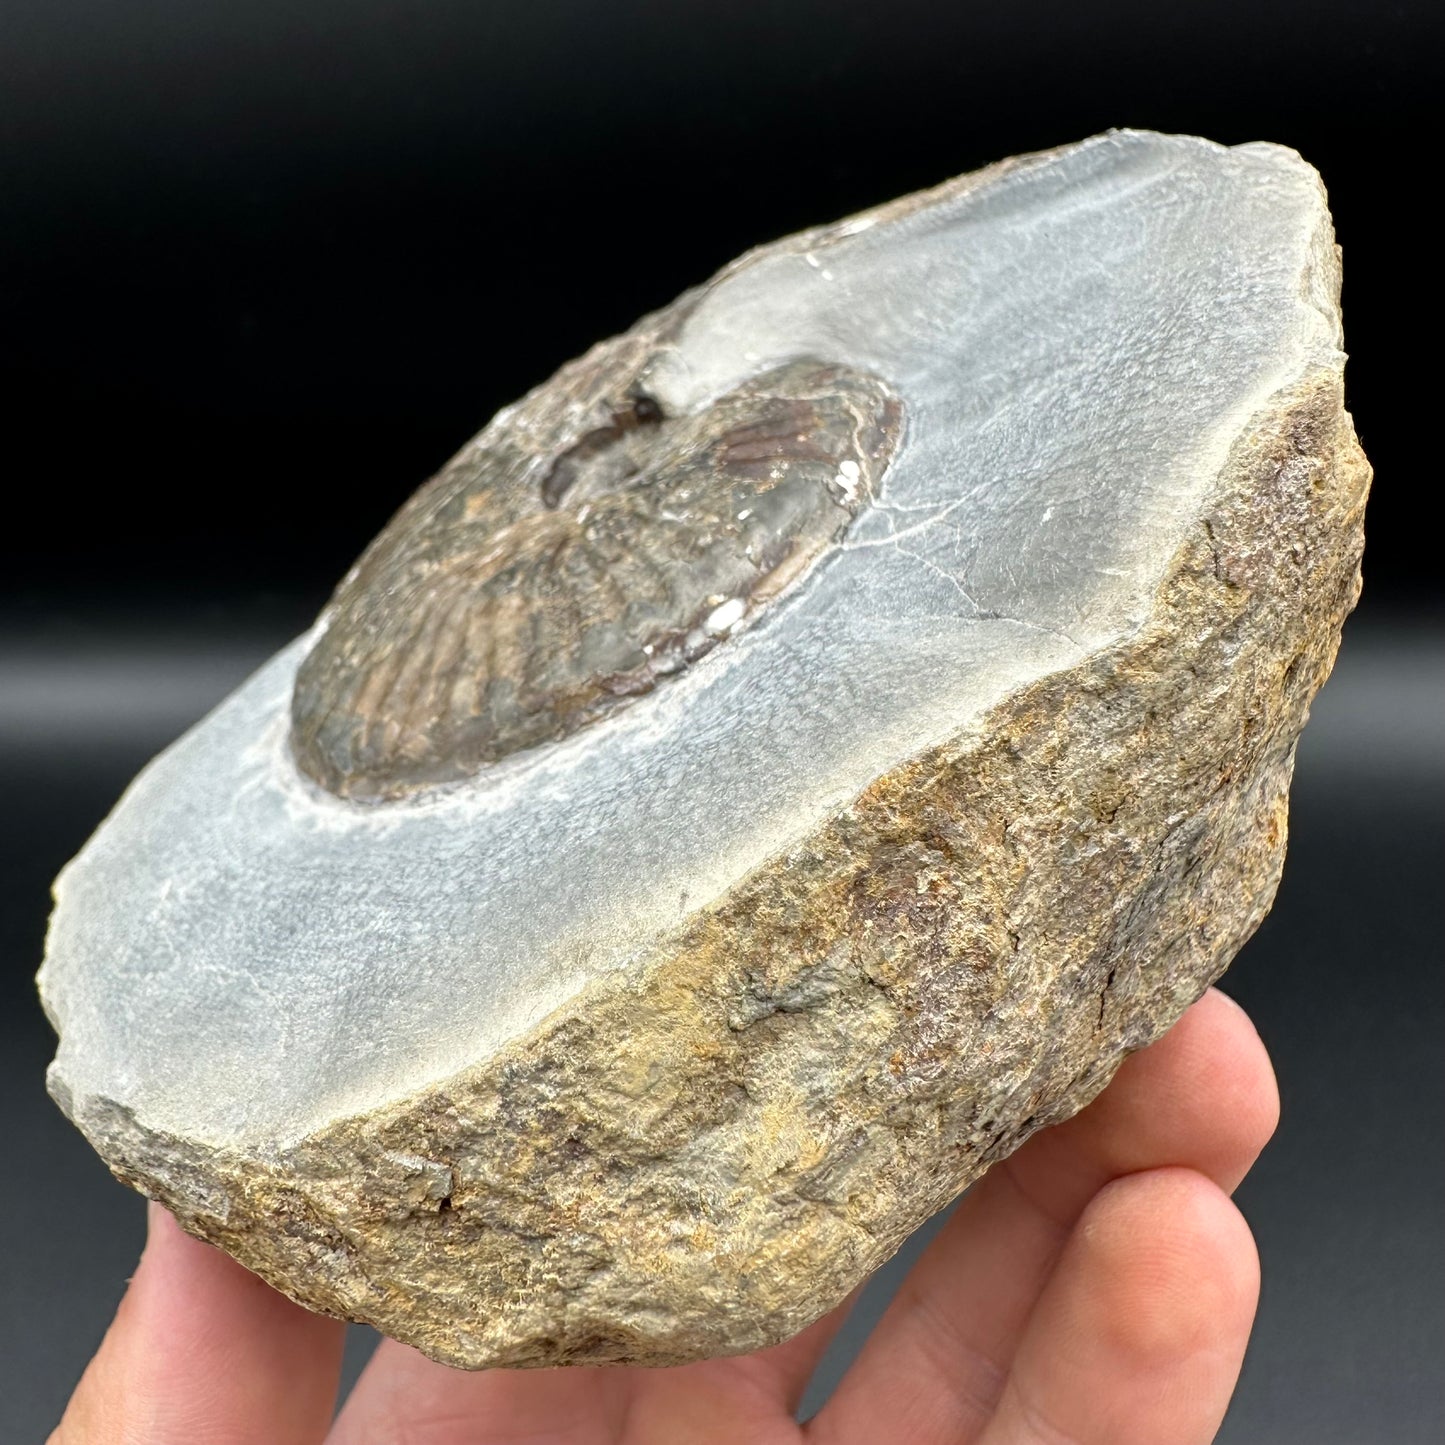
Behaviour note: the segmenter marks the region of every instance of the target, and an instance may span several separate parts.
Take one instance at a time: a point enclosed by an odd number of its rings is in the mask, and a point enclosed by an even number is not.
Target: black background
[[[335,580],[403,498],[492,413],[567,359],[755,244],[1012,154],[1124,124],[1294,145],[1323,172],[1344,250],[1350,405],[1378,476],[1369,516],[1366,600],[1301,754],[1292,857],[1278,910],[1229,977],[1277,1055],[1287,1111],[1279,1140],[1240,1197],[1265,1251],[1265,1304],[1226,1440],[1426,1443],[1445,1435],[1439,1368],[1445,1343],[1441,1091],[1439,640],[1434,531],[1422,523],[1440,474],[1433,426],[1438,248],[1429,217],[1439,182],[1422,140],[1439,123],[1443,7],[1429,3],[940,4],[935,0],[517,4],[50,0],[0,9],[0,386],[5,487],[0,536],[0,1063],[12,1155],[0,1264],[0,1441],[43,1436],[117,1298],[139,1237],[139,1208],[105,1173],[40,1092],[50,1038],[28,982],[41,952],[49,876],[81,843],[135,767],[311,618]]]

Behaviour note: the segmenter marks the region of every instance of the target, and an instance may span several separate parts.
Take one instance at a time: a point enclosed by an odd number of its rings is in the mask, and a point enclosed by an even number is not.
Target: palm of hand
[[[772,1350],[668,1370],[450,1371],[391,1341],[383,1342],[333,1423],[344,1326],[299,1309],[220,1253],[187,1237],[153,1205],[149,1245],[123,1304],[49,1445],[554,1445],[1096,1445],[1193,1445],[1213,1439],[1234,1385],[1257,1300],[1258,1265],[1248,1228],[1228,1197],[1273,1131],[1279,1105],[1267,1056],[1245,1015],[1212,991],[1159,1043],[1128,1060],[1100,1099],[1073,1120],[1036,1137],[972,1189],[922,1257],[831,1400],[807,1425],[794,1422],[798,1398],[847,1307]]]

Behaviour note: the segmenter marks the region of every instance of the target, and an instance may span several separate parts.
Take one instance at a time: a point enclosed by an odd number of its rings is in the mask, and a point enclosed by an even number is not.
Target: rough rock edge
[[[1127,1053],[1156,1039],[1223,970],[1269,909],[1280,873],[1294,744],[1358,593],[1362,514],[1370,473],[1344,410],[1339,368],[1315,370],[1260,414],[1237,443],[1197,527],[1177,552],[1145,625],[1131,637],[1005,698],[975,730],[899,768],[640,963],[599,980],[488,1063],[372,1114],[340,1120],[272,1159],[247,1159],[148,1131],[114,1103],[60,1099],[116,1173],[303,1305],[370,1323],[441,1361],[466,1367],[615,1362],[659,1365],[767,1346],[803,1328],[891,1255],[913,1228],[1038,1129],[1068,1117],[1096,1096]]]

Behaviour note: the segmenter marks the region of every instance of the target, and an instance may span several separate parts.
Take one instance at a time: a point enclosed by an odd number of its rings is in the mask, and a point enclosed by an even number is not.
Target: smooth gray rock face
[[[336,797],[298,767],[290,733],[293,682],[328,615],[148,767],[59,881],[41,991],[61,1037],[50,1088],[115,1169],[299,1299],[379,1326],[457,1364],[686,1359],[780,1339],[832,1304],[931,1210],[1039,1125],[1076,1109],[1215,977],[1267,908],[1277,872],[1292,744],[1354,594],[1365,471],[1339,400],[1338,259],[1318,177],[1290,150],[1124,132],[1003,165],[754,252],[609,347],[646,360],[646,386],[670,418],[697,414],[753,378],[805,358],[878,379],[903,405],[902,440],[839,540],[748,626],[615,715],[382,803]],[[1000,739],[1037,766],[980,796],[962,781],[995,776]],[[448,466],[465,474],[513,421],[511,408]],[[1064,846],[1051,818],[1083,810],[1095,831]],[[925,939],[916,900],[942,891],[950,906]],[[744,1269],[740,1230],[768,1246]],[[600,423],[579,405],[571,444]],[[945,987],[939,957],[973,970]]]

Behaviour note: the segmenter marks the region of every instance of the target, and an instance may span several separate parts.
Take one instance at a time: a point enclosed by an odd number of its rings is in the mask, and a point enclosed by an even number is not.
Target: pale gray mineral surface
[[[1288,149],[1123,132],[999,166],[757,251],[501,414],[398,523],[324,618],[147,768],[59,881],[41,989],[61,1039],[50,1089],[115,1171],[297,1300],[379,1328],[455,1365],[679,1361],[776,1342],[835,1304],[921,1221],[1035,1130],[1074,1113],[1218,976],[1269,908],[1281,866],[1293,747],[1356,594],[1367,468],[1342,405],[1338,256],[1318,176]],[[791,511],[751,523],[719,502],[713,474]],[[368,581],[372,562],[406,581],[388,606]],[[526,569],[499,574],[520,545],[506,528],[526,512]],[[444,608],[428,585],[438,547],[450,559]],[[566,587],[545,558],[575,557]]]

